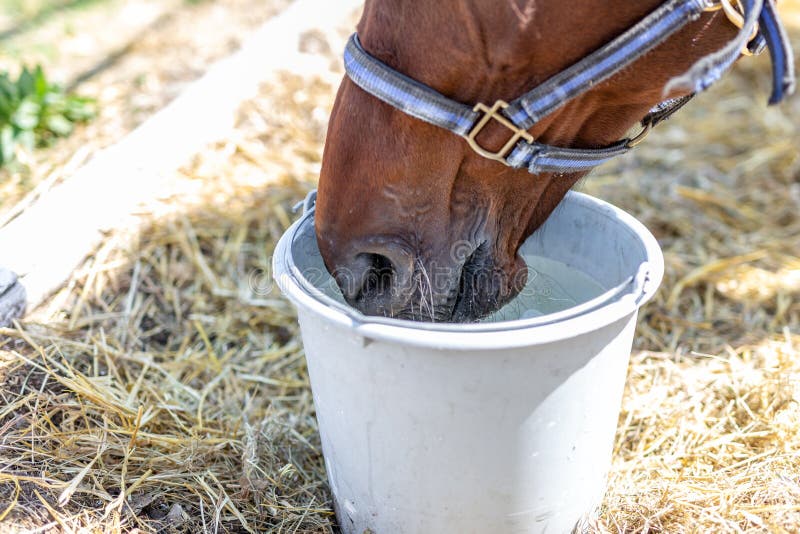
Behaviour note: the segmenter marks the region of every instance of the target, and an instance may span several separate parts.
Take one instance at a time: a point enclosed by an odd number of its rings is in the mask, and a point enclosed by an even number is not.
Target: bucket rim
[[[480,350],[529,346],[555,342],[601,329],[621,319],[627,319],[636,314],[639,308],[653,297],[663,279],[664,269],[663,253],[656,239],[644,225],[630,214],[610,203],[580,192],[570,191],[561,202],[574,203],[617,220],[616,224],[626,227],[639,239],[645,252],[646,261],[641,264],[637,273],[618,286],[589,301],[562,311],[533,318],[487,323],[431,323],[380,317],[368,316],[323,294],[317,289],[313,295],[294,263],[290,250],[295,236],[304,223],[313,222],[315,192],[311,191],[304,204],[304,214],[287,229],[276,246],[273,257],[273,276],[284,295],[297,307],[352,332],[366,343],[377,340],[422,347],[452,350]]]

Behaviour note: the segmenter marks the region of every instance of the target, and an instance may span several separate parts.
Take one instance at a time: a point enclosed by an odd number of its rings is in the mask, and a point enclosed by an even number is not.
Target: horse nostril
[[[410,297],[413,275],[414,257],[411,252],[402,246],[387,242],[377,242],[373,239],[361,246],[354,246],[356,252],[337,264],[334,272],[334,276],[347,302],[367,315],[392,315],[403,308]]]
[[[361,298],[372,298],[383,295],[391,289],[395,271],[394,267],[390,259],[382,254],[372,253],[364,253],[357,255],[357,260],[367,263],[368,266],[361,289]]]

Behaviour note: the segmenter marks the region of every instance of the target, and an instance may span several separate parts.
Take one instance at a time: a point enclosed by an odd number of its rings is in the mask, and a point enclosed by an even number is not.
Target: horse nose
[[[369,315],[392,316],[403,309],[412,296],[412,280],[414,268],[414,255],[400,245],[388,242],[376,243],[374,239],[364,246],[351,248],[354,252],[345,257],[342,262],[336,265],[333,274],[347,302],[363,313]]]

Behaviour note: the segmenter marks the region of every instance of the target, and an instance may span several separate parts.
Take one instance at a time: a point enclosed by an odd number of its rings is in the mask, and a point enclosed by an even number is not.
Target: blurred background
[[[53,127],[46,119],[31,125],[34,136],[18,136],[14,143],[4,142],[5,160],[13,151],[16,164],[6,163],[0,170],[0,216],[49,176],[63,165],[72,172],[99,150],[117,141],[181,93],[186,86],[205,72],[210,64],[234,52],[252,31],[289,4],[290,0],[3,0],[0,4],[0,77],[6,72],[15,83],[22,69],[40,66],[48,83],[59,85],[48,94],[74,94],[88,99],[85,108],[67,117],[66,123]],[[77,124],[83,125],[68,139],[53,142],[54,138],[72,131]]]

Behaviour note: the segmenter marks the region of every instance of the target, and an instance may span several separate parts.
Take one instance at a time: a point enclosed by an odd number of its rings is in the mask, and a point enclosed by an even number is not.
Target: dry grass
[[[321,143],[322,128],[308,128],[307,103],[286,109],[290,94],[297,96],[306,80],[286,77],[274,100],[269,96],[242,109],[243,122],[256,137],[219,147],[190,166],[178,192],[181,200],[163,199],[140,228],[114,234],[87,262],[61,294],[24,326],[2,332],[0,374],[5,382],[0,420],[0,518],[21,529],[49,526],[54,532],[88,528],[100,532],[120,530],[174,531],[248,531],[325,532],[331,517],[304,361],[291,306],[266,291],[270,249],[289,221],[288,206],[304,194],[318,170],[318,157],[306,148]],[[286,116],[272,122],[262,114],[280,103],[286,114],[305,118],[304,132],[278,128]],[[264,150],[258,141],[282,151],[267,170],[252,161]],[[219,174],[215,163],[224,163],[234,176]],[[327,99],[331,86],[321,85]],[[211,165],[216,177],[206,176]]]
[[[618,532],[796,532],[800,526],[800,427],[800,363],[798,359],[800,338],[787,335],[785,339],[766,339],[755,345],[727,349],[718,354],[677,354],[644,352],[634,355],[618,436],[615,465],[602,519],[603,529]]]
[[[174,197],[156,202],[142,219],[142,227],[113,233],[51,302],[0,340],[0,373],[5,382],[0,420],[0,518],[5,529],[48,531],[220,531],[331,532],[333,522],[303,358],[292,309],[269,284],[268,267],[272,246],[292,217],[287,208],[314,185],[325,121],[335,87],[329,80],[284,76],[242,109],[238,136],[199,155],[182,173]],[[657,131],[633,156],[597,172],[582,187],[631,211],[654,231],[664,247],[668,273],[660,294],[643,312],[625,396],[609,490],[595,530],[619,532],[800,532],[800,188],[800,98],[778,109],[765,109],[767,61],[745,61],[725,81]]]
[[[664,249],[667,270],[660,294],[643,310],[622,410],[613,467],[599,529],[615,532],[800,532],[800,278],[800,100],[796,96],[778,108],[764,107],[769,88],[769,62],[762,57],[740,62],[734,73],[659,130],[630,157],[600,170],[584,183],[583,190],[609,200],[635,215],[653,231]],[[794,21],[800,13],[799,2],[784,2],[784,8]],[[800,24],[792,27],[797,51]]]

